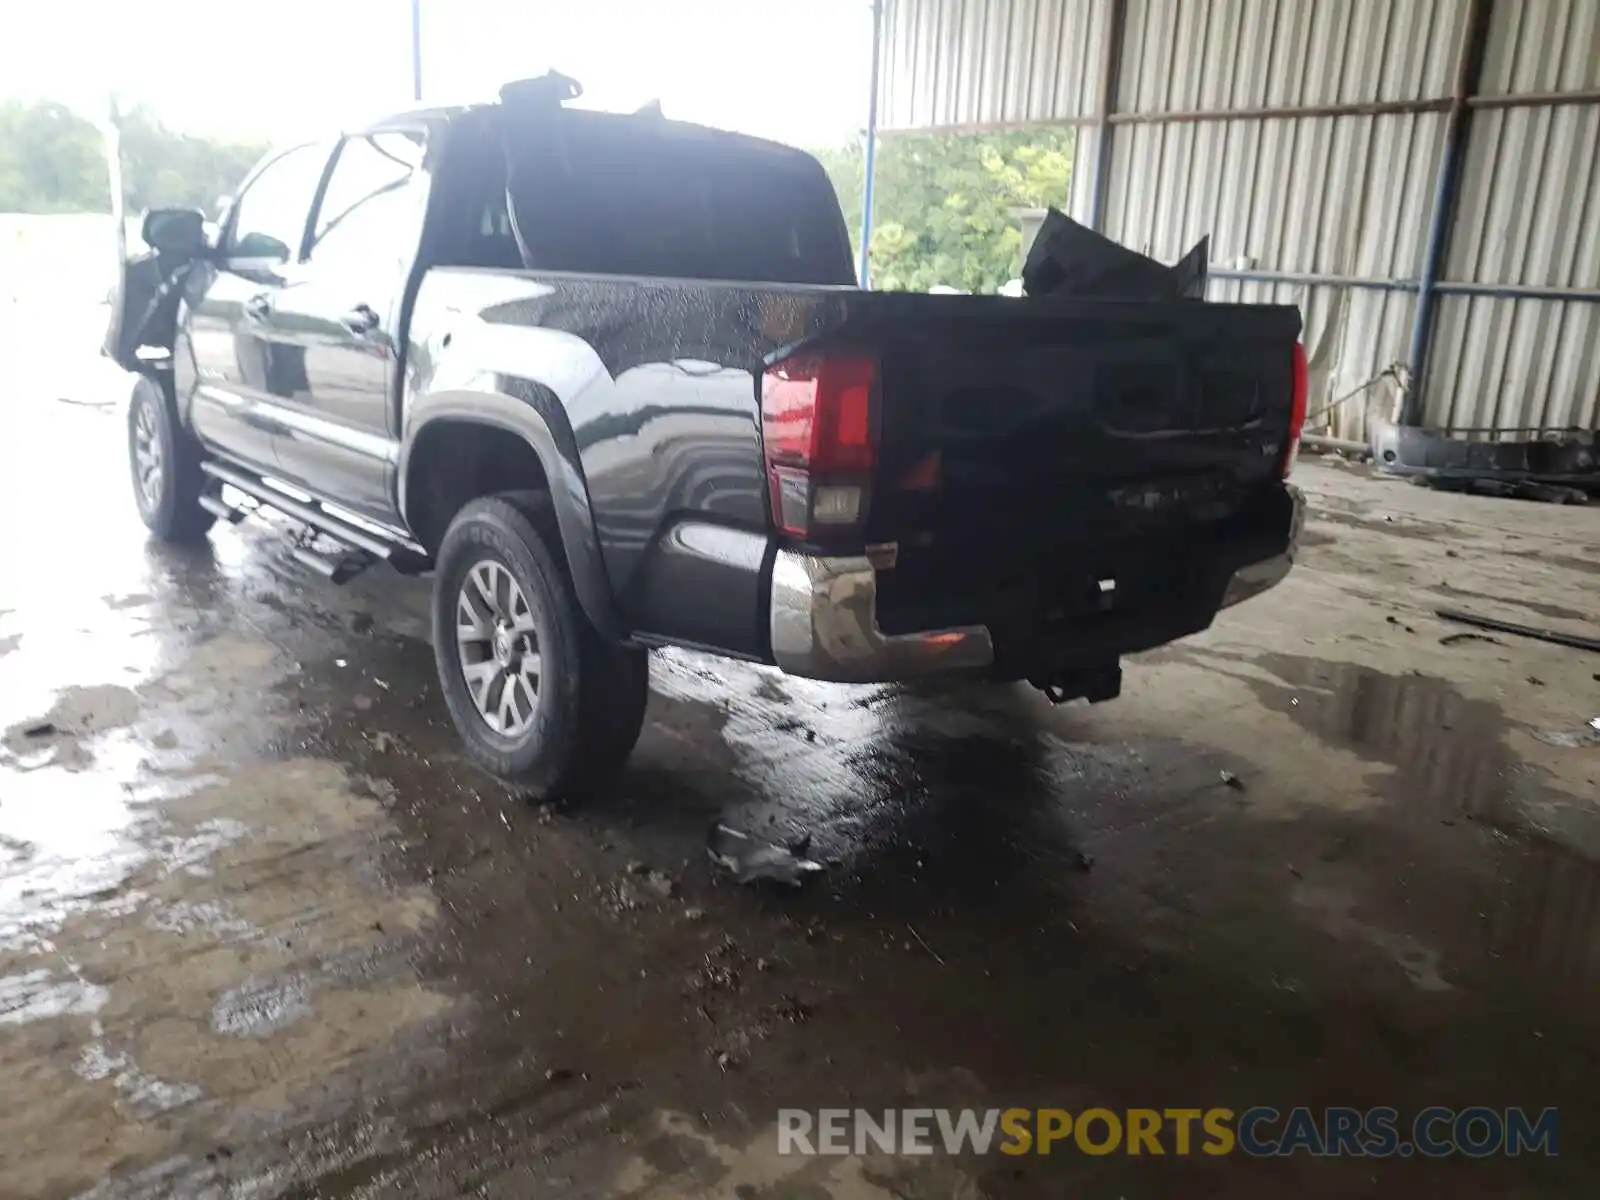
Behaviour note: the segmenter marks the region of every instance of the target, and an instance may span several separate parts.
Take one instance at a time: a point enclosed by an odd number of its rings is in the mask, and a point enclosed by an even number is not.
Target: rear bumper
[[[876,615],[877,582],[875,569],[866,557],[820,557],[779,550],[773,567],[770,614],[771,644],[774,662],[788,674],[833,682],[879,682],[989,666],[994,658],[991,631],[980,625],[892,635],[881,632]]]
[[[875,682],[994,667],[997,661],[995,629],[982,623],[892,634],[882,631],[877,615],[878,583],[875,569],[865,556],[824,557],[778,550],[772,571],[770,629],[773,662],[788,674],[833,682]],[[1209,583],[1169,611],[1116,617],[1112,626],[1086,624],[1045,637],[1031,638],[1020,654],[1003,655],[1002,674],[1027,676],[1038,662],[1060,667],[1114,663],[1121,654],[1147,649],[1205,628],[1218,610],[1245,601],[1279,584],[1293,567],[1304,516],[1304,500],[1299,490],[1286,486],[1279,500],[1281,506],[1268,542],[1223,542],[1207,553]]]
[[[1287,544],[1283,551],[1268,558],[1238,567],[1234,570],[1223,595],[1221,607],[1227,608],[1252,598],[1274,587],[1287,576],[1294,564],[1304,520],[1305,505],[1303,493],[1290,485],[1287,489],[1291,503],[1291,511]]]

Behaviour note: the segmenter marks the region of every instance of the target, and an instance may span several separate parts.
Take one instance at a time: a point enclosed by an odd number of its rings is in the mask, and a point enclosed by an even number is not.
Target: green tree
[[[103,138],[95,126],[63,105],[47,102],[34,104],[7,103],[0,106],[0,211],[35,213],[110,211]]]
[[[198,137],[169,129],[146,107],[133,107],[117,115],[126,210],[132,215],[156,207],[198,208],[215,217],[218,199],[232,193],[268,147],[260,142]]]
[[[1013,209],[1068,205],[1074,144],[1072,128],[1047,128],[994,134],[897,134],[882,138],[877,147],[871,263],[875,288],[924,291],[937,285],[990,293],[1020,272],[1021,234]],[[854,244],[859,249],[864,160],[863,147],[858,143],[817,154],[839,193]]]
[[[93,122],[58,103],[0,103],[0,212],[39,213],[108,212],[110,204],[105,138]],[[154,207],[196,207],[212,212],[219,197],[233,190],[254,161],[265,152],[265,145],[250,141],[196,137],[169,129],[146,108],[134,107],[117,114],[126,209],[132,215]]]

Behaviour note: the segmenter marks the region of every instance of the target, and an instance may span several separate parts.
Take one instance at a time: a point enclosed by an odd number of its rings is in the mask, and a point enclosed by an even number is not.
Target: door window
[[[310,260],[322,267],[358,264],[367,267],[401,267],[416,254],[427,196],[426,177],[422,170],[424,145],[422,133],[392,131],[347,138],[342,145],[316,218]]]
[[[230,258],[287,262],[297,258],[316,189],[327,161],[327,148],[308,145],[291,149],[273,160],[256,176],[235,203],[228,252]]]

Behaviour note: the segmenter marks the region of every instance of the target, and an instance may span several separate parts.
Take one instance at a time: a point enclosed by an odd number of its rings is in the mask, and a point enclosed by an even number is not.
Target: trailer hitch
[[[1120,664],[1114,663],[1108,666],[1085,667],[1054,671],[1049,674],[1029,677],[1029,683],[1040,689],[1052,704],[1061,704],[1079,698],[1094,703],[1116,699],[1120,693],[1122,674]]]

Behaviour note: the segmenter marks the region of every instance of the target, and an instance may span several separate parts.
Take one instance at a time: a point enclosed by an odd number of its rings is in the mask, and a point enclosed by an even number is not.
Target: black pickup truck
[[[848,235],[833,188],[815,159],[783,146],[661,118],[574,109],[545,82],[480,107],[416,112],[269,156],[244,183],[213,233],[195,211],[147,213],[148,255],[126,262],[106,351],[138,374],[126,421],[135,495],[143,521],[162,539],[185,540],[265,506],[304,526],[292,552],[333,580],[382,559],[401,572],[433,571],[433,648],[448,710],[476,760],[543,793],[583,789],[617,768],[637,740],[648,695],[648,648],[671,644],[749,660],[818,680],[866,682],[953,671],[1036,684],[1055,700],[1116,696],[1122,656],[1207,628],[1220,608],[1277,583],[1293,559],[1302,502],[1286,481],[1306,403],[1297,311],[1281,307],[877,293],[855,287]]]

